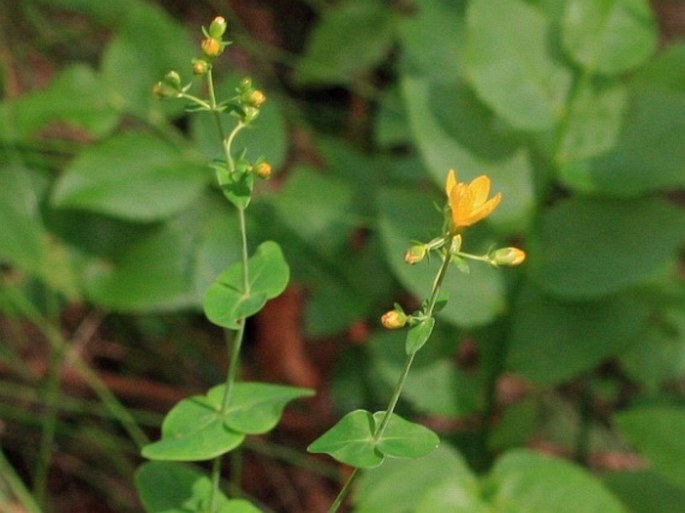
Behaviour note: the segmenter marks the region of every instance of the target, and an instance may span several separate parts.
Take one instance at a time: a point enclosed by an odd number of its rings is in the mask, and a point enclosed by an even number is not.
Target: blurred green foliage
[[[411,377],[402,412],[472,419],[470,430],[446,431],[441,451],[422,460],[386,464],[366,475],[356,498],[356,512],[521,511],[673,513],[685,490],[682,383],[685,376],[685,290],[682,275],[685,216],[681,192],[685,187],[685,42],[674,41],[657,50],[657,27],[647,0],[461,0],[415,0],[405,9],[381,0],[347,0],[323,5],[300,56],[291,56],[286,88],[267,72],[263,78],[269,101],[255,129],[237,140],[284,170],[276,188],[263,187],[248,215],[253,241],[280,240],[295,282],[308,289],[303,326],[311,337],[336,336],[358,320],[374,320],[398,298],[421,297],[428,291],[436,262],[409,267],[401,259],[413,239],[428,240],[441,217],[432,204],[442,202],[442,187],[448,168],[456,168],[462,182],[486,173],[505,200],[489,220],[470,231],[468,252],[508,239],[527,250],[529,260],[518,270],[499,271],[473,266],[470,275],[453,273],[445,286],[451,298]],[[221,202],[205,161],[215,157],[207,120],[197,115],[189,122],[178,103],[156,101],[150,87],[171,68],[188,78],[193,46],[186,30],[160,7],[140,0],[122,2],[46,1],[31,4],[72,11],[111,31],[98,62],[69,62],[44,89],[0,102],[0,253],[4,287],[17,287],[38,304],[36,286],[50,290],[65,305],[84,302],[107,311],[137,314],[199,310],[205,290],[239,250],[234,216]],[[396,377],[401,336],[373,332],[368,344],[341,357],[334,389],[342,406],[377,405]],[[560,451],[584,459],[591,452],[634,450],[652,465],[645,479],[622,473],[600,479],[577,465],[519,449],[533,440],[554,440]],[[82,137],[57,160],[30,148],[60,148],[48,130],[56,124],[78,130]],[[495,395],[504,375],[526,380],[526,399],[503,402]],[[343,123],[349,98],[366,102],[372,114],[356,133]],[[319,166],[299,161],[293,147],[292,131],[308,132]],[[465,341],[474,346],[478,364],[455,363],[454,355]],[[22,357],[10,346],[0,356],[10,366]],[[1,301],[7,315],[16,314],[16,305]],[[321,108],[320,94],[336,99]],[[659,502],[647,499],[663,489]]]

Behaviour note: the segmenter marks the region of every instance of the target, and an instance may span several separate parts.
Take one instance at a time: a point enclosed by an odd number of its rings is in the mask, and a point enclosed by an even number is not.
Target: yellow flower
[[[401,328],[405,326],[408,320],[406,315],[402,312],[395,310],[390,310],[384,314],[381,318],[381,324],[387,329],[397,329]]]
[[[455,229],[472,225],[490,215],[500,202],[502,195],[499,193],[487,200],[491,185],[490,178],[484,175],[478,177],[468,184],[457,182],[455,171],[450,169],[447,178],[445,188],[451,213],[451,218]]]

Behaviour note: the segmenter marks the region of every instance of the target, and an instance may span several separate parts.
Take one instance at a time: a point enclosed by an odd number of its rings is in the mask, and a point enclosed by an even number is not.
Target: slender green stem
[[[57,405],[59,394],[62,361],[64,356],[63,347],[51,347],[50,361],[43,394],[44,407],[40,445],[33,480],[33,492],[39,505],[45,506],[48,473],[50,468],[56,432],[58,409]]]
[[[415,357],[416,352],[407,356],[402,370],[380,424],[374,433],[373,441],[378,442],[382,437],[389,423],[401,395],[405,383]],[[435,307],[446,273],[451,261],[451,256],[448,252],[443,255],[443,262],[434,280],[432,289],[427,308],[423,314],[424,318],[429,319],[433,316]],[[327,513],[335,513],[351,490],[352,483],[358,474],[359,469],[357,467],[348,478]]]
[[[41,513],[41,508],[35,500],[11,464],[7,459],[0,448],[0,476],[2,476],[2,480],[6,483],[13,494],[27,513]]]
[[[211,480],[212,485],[211,487],[209,504],[208,505],[208,513],[214,513],[215,510],[219,487],[219,483],[221,471],[221,463],[222,459],[220,455],[214,459],[212,463]]]
[[[356,478],[359,473],[360,468],[355,468],[346,481],[343,487],[329,509],[327,513],[333,513],[337,512],[342,503],[351,490],[351,487]]]
[[[230,355],[229,364],[226,376],[221,413],[225,414],[228,409],[239,371],[239,356],[244,338],[246,319],[242,318],[238,321],[239,327],[234,337],[227,337],[228,351]],[[207,74],[209,105],[213,115],[224,153],[229,173],[235,172],[235,164],[232,154],[232,144],[236,135],[246,126],[244,122],[239,121],[227,137],[217,104],[211,68]],[[238,208],[239,223],[241,238],[241,255],[243,275],[244,294],[249,295],[250,291],[248,261],[249,261],[246,221],[244,208]],[[209,513],[214,513],[219,486],[221,467],[221,456],[214,460],[211,474],[212,488],[210,499]],[[239,477],[232,474],[232,479],[239,479]]]

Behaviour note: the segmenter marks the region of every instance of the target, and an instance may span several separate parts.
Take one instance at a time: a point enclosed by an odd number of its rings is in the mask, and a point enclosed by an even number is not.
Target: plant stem
[[[233,389],[239,373],[239,357],[245,332],[246,318],[242,318],[238,320],[239,326],[234,337],[227,337],[228,350],[230,357],[226,378],[221,410],[222,416],[226,413],[230,404]],[[216,100],[211,67],[207,74],[209,103],[221,142],[229,173],[235,172],[235,165],[232,155],[232,144],[235,137],[246,125],[243,121],[239,121],[227,137],[225,132]],[[250,291],[248,262],[249,258],[245,212],[243,208],[238,208],[239,223],[241,238],[241,254],[244,294],[249,295]],[[214,513],[218,494],[221,469],[221,455],[213,461],[211,476],[212,488],[210,495],[209,513]],[[238,477],[232,475],[233,479]]]
[[[406,359],[401,373],[380,424],[374,433],[373,439],[374,443],[378,442],[382,437],[389,423],[401,395],[401,393],[414,360],[416,352],[408,355]],[[435,306],[448,268],[451,261],[451,255],[447,252],[443,254],[443,262],[434,280],[428,305],[423,315],[425,319],[429,319],[433,317]],[[348,478],[329,509],[327,513],[335,513],[351,490],[351,485],[356,478],[359,472],[359,468],[355,468]]]
[[[17,474],[14,468],[5,456],[0,448],[0,474],[7,485],[13,494],[27,513],[41,513],[41,509],[21,479]]]

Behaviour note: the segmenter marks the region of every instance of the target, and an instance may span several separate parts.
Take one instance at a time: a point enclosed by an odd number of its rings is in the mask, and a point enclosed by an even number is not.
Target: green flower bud
[[[492,264],[496,266],[502,265],[507,266],[518,266],[525,260],[526,256],[525,252],[515,247],[508,247],[502,248],[496,250],[489,255],[489,259]]]
[[[164,82],[178,90],[181,86],[181,79],[179,74],[175,71],[169,71],[164,78]]]
[[[212,38],[216,39],[220,39],[226,31],[227,27],[227,22],[222,16],[218,16],[214,18],[209,27],[209,34]]]
[[[427,253],[427,249],[425,244],[418,244],[410,247],[406,252],[403,260],[408,264],[413,265],[422,261]]]

